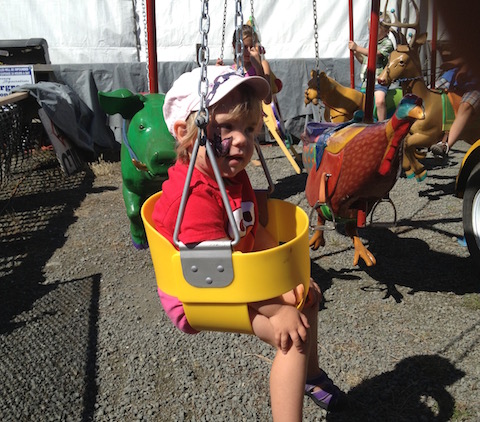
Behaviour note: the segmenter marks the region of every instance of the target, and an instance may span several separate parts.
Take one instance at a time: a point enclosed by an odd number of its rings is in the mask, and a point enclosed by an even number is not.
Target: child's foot
[[[305,388],[305,394],[309,397],[321,408],[332,412],[341,411],[345,404],[345,395],[333,382],[323,370],[321,375],[311,380],[307,380]]]
[[[442,141],[438,142],[438,143],[431,146],[430,149],[434,156],[440,158],[444,158],[448,156],[449,148],[448,143],[446,143]]]

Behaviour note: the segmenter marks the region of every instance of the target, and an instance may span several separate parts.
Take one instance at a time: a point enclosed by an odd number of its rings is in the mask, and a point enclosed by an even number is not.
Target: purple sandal
[[[320,407],[328,411],[336,411],[341,410],[342,404],[342,400],[341,400],[343,393],[333,382],[323,370],[321,375],[313,379],[307,381],[305,387],[305,394],[309,397]],[[321,388],[317,391],[313,391],[316,387]]]

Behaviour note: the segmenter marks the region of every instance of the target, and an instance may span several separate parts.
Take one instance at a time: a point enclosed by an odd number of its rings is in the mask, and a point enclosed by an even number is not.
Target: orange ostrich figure
[[[310,205],[318,211],[318,226],[310,241],[310,246],[315,250],[325,245],[323,229],[326,220],[345,221],[345,231],[352,239],[355,250],[353,264],[357,265],[359,258],[363,259],[368,267],[376,264],[375,256],[362,244],[357,232],[357,215],[360,210],[368,215],[376,202],[385,197],[394,185],[399,175],[403,141],[414,121],[425,118],[422,99],[414,95],[407,95],[401,101],[391,119],[374,124],[356,123],[338,125],[317,136],[309,144],[308,136],[304,136],[304,165],[309,173],[306,184],[306,197]]]

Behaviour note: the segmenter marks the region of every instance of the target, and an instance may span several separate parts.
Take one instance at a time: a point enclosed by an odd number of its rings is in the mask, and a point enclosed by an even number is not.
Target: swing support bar
[[[155,6],[155,0],[146,0],[147,28],[148,50],[148,67],[149,89],[149,93],[158,93],[158,75],[157,60],[156,37],[156,29]]]
[[[348,9],[349,7],[349,37],[350,41],[354,41],[354,33],[353,10],[353,0],[349,0]],[[350,50],[350,85],[352,89],[355,88],[355,67],[354,54],[352,50]]]
[[[377,50],[379,16],[380,0],[372,0],[370,23],[369,47],[368,52],[367,73],[366,94],[365,103],[364,122],[370,123],[373,122],[374,89],[376,72]]]

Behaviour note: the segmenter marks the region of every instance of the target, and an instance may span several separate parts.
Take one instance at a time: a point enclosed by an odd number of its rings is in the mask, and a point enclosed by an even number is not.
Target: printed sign
[[[27,84],[34,84],[35,82],[33,66],[31,65],[20,65],[16,66],[0,66],[0,97],[6,96],[10,94],[12,89],[19,86]]]
[[[66,137],[59,133],[53,122],[41,107],[38,111],[39,116],[45,129],[54,148],[58,160],[63,171],[68,175],[74,174],[82,168],[82,162],[75,150],[70,144],[66,138]]]

